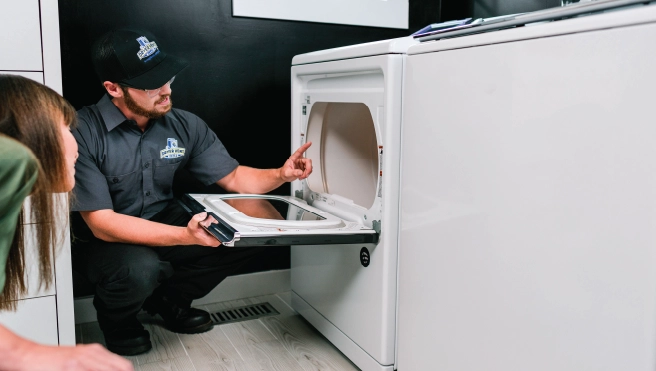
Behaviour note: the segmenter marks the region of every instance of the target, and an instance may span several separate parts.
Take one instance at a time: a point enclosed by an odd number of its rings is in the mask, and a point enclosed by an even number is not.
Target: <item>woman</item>
[[[74,166],[77,155],[77,144],[70,131],[70,127],[75,121],[75,111],[65,100],[50,88],[23,77],[10,75],[0,75],[0,310],[14,310],[18,299],[26,293],[24,250],[26,236],[22,235],[22,224],[29,221],[38,225],[36,239],[41,283],[47,287],[52,284],[53,257],[56,252],[55,248],[63,240],[65,231],[58,227],[67,215],[66,197],[53,197],[53,193],[70,192],[74,185]],[[0,370],[132,370],[131,363],[107,351],[98,344],[69,347],[44,346],[21,338],[0,325]],[[26,215],[22,203],[30,195],[30,214]]]

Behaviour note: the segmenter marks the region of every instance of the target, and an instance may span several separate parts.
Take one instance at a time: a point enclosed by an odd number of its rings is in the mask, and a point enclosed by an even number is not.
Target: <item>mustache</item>
[[[160,98],[160,99],[155,102],[155,104],[158,104],[164,101],[171,96],[170,95],[170,94],[166,95],[165,95]]]

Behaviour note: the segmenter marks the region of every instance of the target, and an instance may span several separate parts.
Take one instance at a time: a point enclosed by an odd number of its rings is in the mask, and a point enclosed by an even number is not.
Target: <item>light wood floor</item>
[[[352,363],[288,305],[290,301],[290,292],[280,294],[206,305],[198,307],[211,312],[229,308],[262,302],[268,302],[276,308],[280,315],[216,326],[211,331],[201,334],[189,335],[172,333],[164,328],[158,320],[146,315],[140,318],[151,335],[153,347],[148,353],[132,357],[125,357],[133,363],[135,371],[153,371],[158,370],[181,371],[227,370],[234,371],[252,371],[256,370],[279,371],[311,370],[316,371],[333,370],[337,371],[360,370]],[[104,338],[96,322],[76,325],[76,335],[77,343],[100,343],[104,345]]]

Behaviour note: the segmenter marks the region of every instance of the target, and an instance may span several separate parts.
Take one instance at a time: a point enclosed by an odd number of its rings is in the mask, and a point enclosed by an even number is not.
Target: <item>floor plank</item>
[[[294,371],[298,370],[317,371],[344,371],[359,370],[352,363],[299,315],[290,307],[291,293],[283,293],[205,305],[198,308],[213,312],[257,303],[268,302],[281,314],[262,318],[215,326],[211,331],[201,334],[176,334],[166,330],[159,317],[142,316],[138,317],[151,334],[153,349],[149,352],[139,356],[127,357],[133,364],[136,371],[199,371],[214,370],[237,371]],[[98,343],[105,345],[103,336],[97,322],[76,325],[76,342],[81,343]]]
[[[276,340],[274,336],[262,323],[257,320],[250,320],[216,326],[222,330],[236,348],[243,346],[250,345],[255,343],[272,341]]]
[[[208,332],[200,334],[178,334],[197,371],[212,370],[220,370],[237,371],[236,365],[243,361],[240,354],[220,328],[216,327]]]
[[[303,321],[299,315],[294,316],[282,316],[262,318],[260,319],[265,325],[283,345],[285,348],[304,368],[314,370],[336,370],[340,371],[355,370],[359,370],[347,358],[314,329],[310,328],[308,324]]]
[[[183,357],[167,359],[167,360],[156,362],[144,364],[139,366],[139,371],[196,371],[196,370],[191,360],[188,356]]]
[[[246,363],[250,363],[256,370],[277,371],[303,371],[304,369],[284,347],[278,340],[256,343],[236,348],[244,358]]]

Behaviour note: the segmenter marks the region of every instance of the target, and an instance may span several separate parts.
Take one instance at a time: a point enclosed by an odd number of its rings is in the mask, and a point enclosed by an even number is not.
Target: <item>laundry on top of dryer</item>
[[[437,23],[431,24],[411,34],[411,36],[416,38],[433,34],[437,31],[444,31],[456,28],[472,23],[473,18],[464,18],[466,19],[447,21],[448,22]]]

